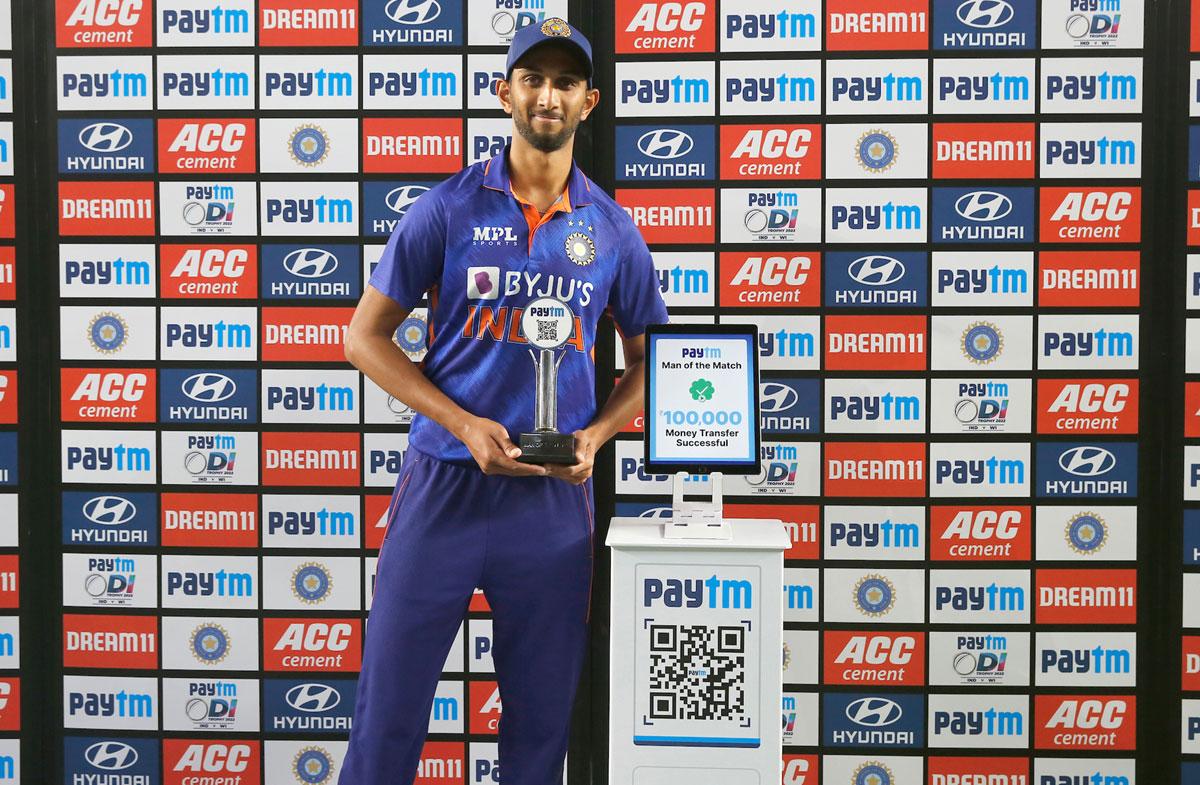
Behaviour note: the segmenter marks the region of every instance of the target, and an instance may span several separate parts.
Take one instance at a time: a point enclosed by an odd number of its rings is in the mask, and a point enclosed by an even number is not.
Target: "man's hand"
[[[577,462],[573,465],[546,464],[546,468],[549,475],[577,485],[584,483],[592,474],[595,454],[602,444],[594,434],[585,429],[575,431],[573,435],[575,439],[575,449]]]
[[[472,416],[460,429],[459,438],[465,444],[485,475],[533,476],[545,476],[548,472],[542,465],[520,463],[516,459],[522,452],[510,439],[506,428],[496,421],[476,416]]]

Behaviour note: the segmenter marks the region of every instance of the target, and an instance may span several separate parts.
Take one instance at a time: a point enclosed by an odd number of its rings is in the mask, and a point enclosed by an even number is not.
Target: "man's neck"
[[[545,212],[561,195],[567,184],[572,166],[573,140],[554,152],[546,153],[534,148],[514,132],[508,155],[508,165],[511,188],[517,194],[534,205],[541,212]]]

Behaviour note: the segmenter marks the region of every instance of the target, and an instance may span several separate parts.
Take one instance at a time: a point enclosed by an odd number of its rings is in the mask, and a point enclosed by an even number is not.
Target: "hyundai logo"
[[[385,6],[385,14],[393,21],[399,24],[410,25],[421,25],[434,21],[440,15],[441,7],[437,0],[391,0]]]
[[[235,394],[237,387],[235,382],[229,377],[222,374],[211,372],[201,372],[187,377],[182,384],[182,389],[185,395],[193,400],[206,403],[215,403],[226,400]]]
[[[869,727],[880,727],[892,724],[898,721],[902,715],[902,708],[895,702],[886,698],[872,697],[857,699],[850,703],[845,710],[846,717],[856,724]]]
[[[692,137],[685,132],[673,129],[658,129],[644,134],[637,140],[637,147],[646,156],[659,159],[675,159],[684,156],[690,152],[694,145]]]
[[[324,249],[310,248],[301,248],[287,254],[283,262],[285,269],[293,275],[306,278],[313,278],[326,277],[338,268],[338,259],[334,254]]]
[[[643,511],[638,517],[651,519],[670,518],[672,517],[672,509],[669,507],[654,507]]]
[[[1063,470],[1073,475],[1090,477],[1100,475],[1111,471],[1116,465],[1116,457],[1109,451],[1103,448],[1092,446],[1080,446],[1065,451],[1059,458],[1058,463]]]
[[[294,686],[288,690],[285,696],[287,703],[296,710],[307,712],[320,712],[327,711],[337,706],[341,700],[341,696],[339,692],[329,685],[316,683],[307,683]]]
[[[850,276],[858,283],[871,286],[882,286],[896,282],[905,275],[906,269],[903,263],[897,259],[891,257],[879,255],[859,257],[851,262],[848,269]]]
[[[798,393],[790,386],[776,382],[763,382],[760,387],[760,408],[762,412],[777,412],[789,409],[798,402]]]
[[[1014,8],[1005,0],[967,0],[959,4],[956,13],[957,18],[964,24],[972,27],[985,29],[1000,27],[1011,21],[1014,15]]]
[[[385,202],[388,208],[403,216],[409,207],[423,194],[428,191],[430,187],[413,185],[399,187],[392,190],[386,195]]]
[[[139,757],[136,749],[126,743],[114,741],[102,741],[93,744],[86,748],[84,755],[87,762],[95,768],[107,771],[117,771],[129,768],[136,764]]]
[[[133,519],[137,513],[137,508],[131,501],[119,496],[107,495],[94,497],[85,502],[82,508],[83,513],[87,520],[100,525],[112,526],[124,524]]]
[[[994,221],[1006,217],[1012,210],[1012,201],[1006,196],[997,192],[985,191],[975,191],[963,195],[955,201],[955,210],[960,216],[968,220],[977,221]]]
[[[111,122],[98,122],[87,126],[81,130],[78,136],[80,144],[89,150],[99,153],[115,153],[128,147],[133,142],[133,134],[126,126]]]

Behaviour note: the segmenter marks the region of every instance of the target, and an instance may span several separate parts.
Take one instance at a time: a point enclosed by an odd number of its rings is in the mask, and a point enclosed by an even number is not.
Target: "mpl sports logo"
[[[724,60],[721,69],[721,109],[723,114],[738,115],[814,115],[820,113],[821,105],[820,87],[821,79],[819,60],[783,60],[761,61]]]
[[[357,109],[359,104],[358,59],[355,55],[335,55],[323,54],[315,63],[312,57],[300,55],[259,55],[259,109],[302,109],[310,107],[314,101],[319,102],[323,109]]]
[[[1030,572],[1026,570],[1002,570],[981,569],[977,570],[929,570],[929,622],[934,623],[961,624],[1027,624],[1030,619]]]
[[[825,241],[831,243],[924,243],[926,239],[928,190],[924,188],[903,188],[873,189],[861,188],[826,188],[825,193]]]
[[[358,246],[352,245],[264,245],[262,263],[262,299],[352,299],[360,296],[362,285],[360,254]]]
[[[924,730],[923,726],[924,696],[904,693],[824,693],[822,704],[824,723],[823,744],[830,747],[869,747],[908,748],[924,746]]]
[[[460,110],[462,105],[462,93],[465,88],[460,57],[456,55],[364,55],[363,60],[364,75],[363,86],[363,103],[365,109],[395,109]],[[486,108],[493,108],[498,104],[493,98]],[[504,78],[502,67],[496,78]],[[490,82],[483,85],[483,89],[490,87]]]
[[[646,2],[642,0],[617,0],[615,8],[616,54],[640,54],[654,52],[715,52],[716,3],[711,0],[687,2]]]
[[[1137,307],[1140,302],[1140,254],[1136,251],[1041,251],[1039,255],[1039,305],[1043,307],[1077,307],[1082,293],[1086,292],[1088,304],[1097,307]]]
[[[1042,33],[1041,46],[1046,49],[1091,49],[1102,48],[1137,49],[1143,46],[1145,9],[1143,0],[1070,0],[1046,5],[1042,9],[1041,29]]]
[[[62,435],[62,480],[66,483],[96,483],[147,484],[156,482],[156,441],[154,432],[99,430],[63,430]],[[15,481],[15,470],[2,479]]]
[[[102,544],[127,547],[150,546],[157,544],[157,494],[150,493],[65,491],[62,495],[63,545]]]
[[[1100,497],[1129,498],[1137,495],[1137,478],[1138,444],[1123,442],[1068,442],[1064,443],[1038,443],[1037,448],[1037,496],[1042,497]]]
[[[929,746],[939,748],[1028,748],[1029,702],[1025,695],[990,695],[985,698],[969,695],[939,695],[929,695],[928,713],[929,721]]]
[[[253,493],[165,493],[161,494],[162,516],[161,529],[162,543],[165,547],[206,548],[235,548],[252,549],[258,546],[258,495]]]
[[[147,236],[155,234],[155,203],[153,182],[84,182],[60,181],[58,185],[58,221],[60,234],[67,236],[75,235],[96,236],[128,235]]]
[[[930,389],[929,419],[931,433],[1030,433],[1032,403],[1032,387],[1030,379],[952,378],[931,380]]]
[[[260,757],[260,740],[234,741],[206,741],[187,739],[162,739],[163,770],[163,785],[188,785],[197,780],[202,781],[219,778],[231,778],[243,785],[259,785]]]
[[[154,246],[150,244],[59,244],[59,294],[64,297],[148,298],[155,296]],[[11,274],[11,267],[9,272],[0,276],[7,277]]]
[[[264,369],[262,373],[262,401],[263,421],[274,423],[304,423],[308,422],[357,424],[360,420],[360,413],[357,372],[341,370],[298,370]]]
[[[167,484],[190,485],[258,485],[257,433],[248,432],[171,431],[162,433],[162,483]]]
[[[938,0],[933,3],[933,48],[937,50],[1013,50],[1032,49],[1036,43],[1036,3],[1032,0]],[[932,785],[951,785],[936,782]]]
[[[921,443],[876,443],[830,442],[825,444],[824,459],[824,495],[842,497],[920,497],[925,495],[925,445]]]
[[[341,361],[344,356],[343,346],[353,308],[300,308],[278,307],[262,309],[263,334],[262,339],[262,359],[266,361],[314,361],[318,362]]]
[[[151,11],[149,5],[142,0],[57,0],[56,5],[56,45],[61,48],[80,48],[152,47],[151,32]]]
[[[1135,681],[1137,652],[1136,645],[1136,633],[1107,633],[1101,638],[1093,633],[1059,633],[1037,633],[1034,661],[1037,665],[1037,682],[1038,686],[1089,687],[1134,687]]]
[[[61,417],[64,422],[155,422],[156,379],[154,369],[127,369],[109,370],[94,368],[62,368],[61,373]]]
[[[280,733],[348,733],[351,728],[356,699],[356,681],[348,679],[268,679],[263,682],[264,696],[264,731]]]
[[[933,188],[933,217],[932,238],[935,243],[964,243],[968,242],[1015,243],[1029,242],[1034,236],[1034,196],[1032,188],[989,187],[985,189],[975,188]]]
[[[824,632],[824,658],[822,683],[829,684],[893,686],[924,686],[925,644],[925,632],[832,631],[828,630]]]
[[[716,75],[714,62],[671,61],[655,63],[655,68],[649,72],[642,63],[620,62],[616,63],[616,117],[677,116],[713,116],[716,105]]]
[[[935,59],[934,64],[934,76],[933,113],[938,114],[970,114],[984,107],[991,114],[1031,114],[1035,112],[1034,95],[1036,82],[1034,58],[1022,59]]]
[[[940,179],[964,178],[977,179],[1033,179],[1035,172],[1036,154],[1034,145],[1035,123],[935,123],[933,127],[933,177]]]
[[[356,619],[318,618],[312,619],[278,618],[264,618],[263,623],[263,649],[264,671],[322,672],[329,671],[357,672],[361,667],[361,621]]]
[[[901,0],[897,2],[861,2],[857,0],[831,0],[826,5],[826,49],[833,51],[923,50],[929,49],[928,0]]]
[[[218,245],[164,244],[159,247],[161,296],[167,299],[202,297],[209,299],[254,299],[257,295],[257,245]]]
[[[621,180],[713,180],[715,169],[715,134],[712,126],[692,125],[664,126],[641,125],[637,126],[617,126],[616,131],[616,179]]]
[[[720,256],[720,305],[727,307],[818,307],[820,303],[820,255],[800,253],[769,256],[757,253],[723,252]]]
[[[435,46],[458,45],[463,43],[462,5],[441,0],[386,0],[386,2],[369,4],[363,8],[362,44],[368,46],[376,45],[393,46]]]
[[[157,60],[157,107],[161,109],[182,110],[254,110],[254,55],[229,55],[216,67],[210,58],[187,55],[158,55]]]
[[[160,408],[159,417],[162,422],[189,423],[251,423],[259,420],[255,397],[256,380],[254,371],[249,369],[189,369],[163,368],[160,379]]]
[[[263,182],[261,186],[261,203],[260,207],[262,234],[272,236],[291,236],[300,235],[321,236],[358,235],[358,187],[356,183],[342,182],[301,183],[297,182]]]
[[[255,45],[254,6],[252,0],[159,0],[154,4],[157,10],[157,45],[165,47],[217,47],[238,46],[249,47]]]
[[[1039,175],[1044,178],[1115,179],[1141,177],[1141,123],[1110,123],[1098,129],[1094,124],[1070,123],[1040,123],[1041,162]]]
[[[830,252],[825,255],[825,306],[829,308],[846,307],[892,308],[897,307],[923,307],[927,304],[928,278],[927,273],[928,265],[927,254],[919,252],[864,251],[860,252]]]
[[[1132,435],[1138,433],[1139,385],[1138,379],[1120,380],[1090,379],[1038,379],[1038,433],[1095,435],[1112,434]]]
[[[153,122],[148,119],[67,118],[58,120],[59,157],[59,172],[63,174],[112,172],[125,173],[148,173],[154,171]]]
[[[887,507],[841,506],[828,505],[825,509],[825,539],[824,558],[837,560],[874,561],[898,561],[923,560],[925,551],[925,527],[923,508],[892,506]]]
[[[159,640],[156,619],[152,616],[63,614],[63,658],[65,667],[91,668],[96,667],[152,670],[158,667]]]
[[[1132,695],[1115,696],[1099,695],[1034,695],[1035,726],[1034,745],[1035,749],[1064,750],[1135,750],[1136,730],[1136,697]]]
[[[923,371],[926,367],[927,345],[926,321],[924,316],[826,316],[825,321],[825,369],[832,370],[863,371],[872,370],[894,370]]]
[[[782,10],[771,0],[748,0],[736,8],[725,6],[721,13],[721,51],[734,52],[781,52],[814,51],[821,48],[822,15],[820,3],[816,0],[796,0]]]
[[[363,172],[372,173],[455,173],[463,167],[463,123],[461,118],[364,118],[362,130]]]
[[[1050,114],[1135,113],[1142,111],[1143,60],[1139,57],[1126,58],[1106,57],[1093,61],[1086,59],[1081,61],[1076,58],[1041,58],[1042,73],[1041,112]]]
[[[975,630],[968,632],[930,632],[930,685],[962,686],[966,687],[1029,686],[1029,634],[1020,632],[996,632],[984,630]]]
[[[63,725],[68,728],[91,728],[108,730],[116,726],[126,730],[158,730],[159,714],[157,680],[152,678],[105,677],[65,675],[63,679]]]
[[[715,242],[715,194],[712,188],[677,188],[673,189],[615,189],[614,198],[630,216],[648,244],[711,243]]]
[[[1031,508],[1027,506],[982,507],[932,506],[930,510],[930,559],[937,561],[1026,561],[1030,559],[1032,519]]]
[[[925,60],[832,60],[827,61],[826,90],[828,115],[928,114],[929,100],[927,65]]]
[[[923,433],[925,429],[925,381],[920,379],[831,379],[826,379],[824,403],[825,433]]]
[[[123,782],[144,785],[157,781],[160,769],[158,741],[150,738],[127,738],[69,736],[64,739],[65,778],[73,782],[88,782],[97,785],[119,785]]]
[[[1040,212],[1039,237],[1042,242],[1103,242],[1136,243],[1141,241],[1141,187],[1120,188],[1042,187],[1039,194]]]
[[[993,307],[1020,307],[1033,305],[1033,252],[1021,251],[997,252],[961,252],[941,251],[932,253],[932,306]]]
[[[264,433],[262,437],[263,465],[263,484],[279,486],[358,486],[361,480],[359,435],[351,433]]]
[[[821,125],[722,125],[720,131],[721,178],[727,180],[762,179],[818,179],[821,175]]]
[[[158,171],[165,174],[198,174],[251,173],[255,172],[256,122],[254,118],[222,119],[218,118],[190,119],[158,118]]]
[[[258,32],[260,46],[311,46],[314,41],[319,41],[321,46],[356,46],[358,42],[358,3],[353,0],[317,0],[298,4],[291,0],[263,0],[259,3]]]
[[[1135,624],[1137,612],[1137,575],[1134,569],[1081,570],[1077,569],[1041,569],[1037,571],[1037,602],[1036,623],[1041,624]]]

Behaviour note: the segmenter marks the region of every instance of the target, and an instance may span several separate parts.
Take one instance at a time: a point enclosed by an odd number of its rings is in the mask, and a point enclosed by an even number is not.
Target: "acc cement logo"
[[[327,782],[332,774],[333,766],[331,753],[320,747],[313,746],[303,748],[297,752],[293,760],[293,773],[298,780],[306,785],[320,785]]]
[[[328,569],[324,565],[314,562],[307,562],[299,565],[293,573],[291,582],[293,595],[301,601],[307,604],[319,604],[327,598],[332,587],[332,578]]]
[[[324,249],[310,248],[302,248],[293,251],[285,256],[283,264],[287,271],[296,276],[306,278],[316,278],[328,276],[336,270],[339,263],[336,255]]]
[[[390,0],[385,6],[384,10],[389,19],[399,24],[410,25],[422,25],[436,20],[441,14],[441,5],[435,0]]]
[[[851,262],[848,269],[850,276],[858,283],[871,286],[881,286],[891,284],[905,276],[906,268],[901,261],[892,257],[880,255],[872,255],[858,258]]]
[[[956,17],[965,25],[979,29],[990,29],[1003,26],[1012,20],[1015,13],[1013,7],[1005,0],[967,0],[959,4],[956,10]]]
[[[388,208],[399,215],[403,216],[419,196],[430,190],[427,186],[410,185],[396,188],[389,191],[385,198],[385,202]]]
[[[991,191],[974,191],[963,195],[955,201],[955,211],[964,219],[983,222],[998,220],[1007,216],[1012,210],[1012,202],[1006,195]]]
[[[299,711],[308,712],[323,712],[333,709],[341,702],[341,695],[337,690],[327,684],[313,683],[305,683],[294,686],[286,692],[285,699],[289,706]]]
[[[1084,555],[1091,555],[1102,549],[1107,540],[1108,531],[1106,522],[1099,516],[1092,512],[1081,512],[1070,519],[1066,526],[1065,537],[1068,545],[1074,552]]]
[[[79,133],[78,138],[81,145],[91,151],[101,153],[114,153],[129,147],[133,140],[133,133],[128,127],[118,123],[110,122],[97,122],[83,128]]]
[[[854,588],[854,602],[857,608],[865,615],[872,617],[880,617],[891,611],[895,604],[896,598],[895,586],[888,580],[879,574],[871,574],[864,577],[858,581]]]
[[[694,142],[691,136],[683,131],[672,129],[658,129],[644,134],[637,140],[637,147],[643,154],[653,158],[662,159],[675,159],[686,155],[694,148]]]
[[[195,401],[207,403],[214,403],[226,400],[236,393],[237,385],[231,378],[222,374],[211,372],[202,372],[187,377],[182,384],[182,388],[185,395]]]
[[[137,514],[137,508],[132,501],[119,496],[95,496],[83,504],[83,513],[87,520],[100,525],[111,526],[121,525],[134,519]]]
[[[206,624],[198,627],[193,631],[189,643],[189,648],[196,660],[205,665],[215,665],[226,659],[230,651],[229,632],[219,625],[211,624]]]
[[[1103,448],[1085,445],[1066,450],[1059,457],[1058,464],[1064,471],[1077,476],[1091,477],[1106,473],[1115,468],[1117,461],[1114,454]]]
[[[140,758],[135,748],[122,742],[110,741],[103,741],[90,745],[84,752],[84,758],[91,766],[104,771],[120,771],[134,766]]]

